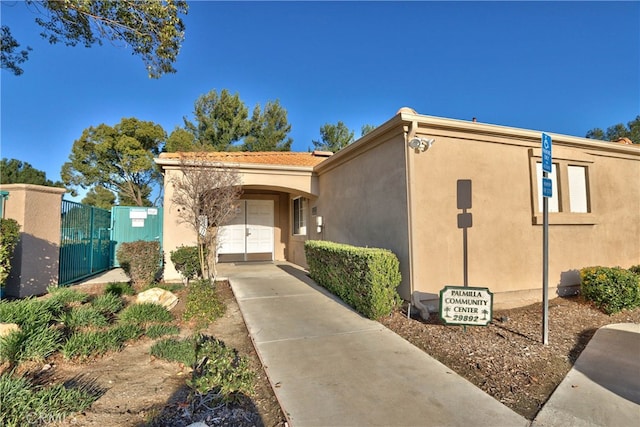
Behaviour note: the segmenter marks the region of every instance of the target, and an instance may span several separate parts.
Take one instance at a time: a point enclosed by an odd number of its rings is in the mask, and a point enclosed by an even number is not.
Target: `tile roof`
[[[159,157],[162,159],[178,159],[182,156],[193,157],[197,157],[204,160],[215,162],[228,163],[277,165],[286,166],[307,166],[312,167],[327,159],[332,153],[313,151],[315,152],[189,152],[167,153],[161,153]]]

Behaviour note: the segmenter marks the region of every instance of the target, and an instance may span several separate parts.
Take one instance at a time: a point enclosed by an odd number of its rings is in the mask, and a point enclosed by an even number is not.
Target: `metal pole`
[[[548,333],[549,331],[548,320],[548,245],[549,236],[548,235],[548,197],[543,197],[543,310],[542,314],[543,324],[543,331],[542,338],[544,346],[548,344]],[[543,178],[547,178],[547,172],[543,171]]]

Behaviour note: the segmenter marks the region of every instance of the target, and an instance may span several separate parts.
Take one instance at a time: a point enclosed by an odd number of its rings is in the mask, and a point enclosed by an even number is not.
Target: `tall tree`
[[[61,176],[66,185],[85,189],[100,185],[118,195],[119,201],[138,206],[147,206],[152,203],[148,200],[152,186],[161,183],[161,174],[154,161],[166,139],[166,134],[162,127],[152,122],[139,120],[135,118],[124,118],[113,127],[103,124],[85,129],[79,139],[74,142],[69,159],[62,167]],[[76,195],[75,188],[71,194]]]
[[[45,172],[37,169],[27,162],[23,162],[19,160],[3,158],[0,162],[0,183],[7,184],[19,183],[41,185],[45,186],[64,187],[63,183],[59,181],[54,182],[48,179]]]
[[[86,195],[81,201],[82,204],[93,206],[104,209],[109,210],[116,204],[116,198],[115,194],[111,191],[101,186],[96,186],[91,188]]]
[[[372,131],[376,128],[376,126],[371,124],[366,124],[361,127],[361,136],[364,136]]]
[[[220,94],[213,90],[197,99],[194,106],[194,115],[195,123],[184,118],[185,129],[193,134],[197,145],[210,148],[215,151],[231,151],[239,149],[235,144],[248,134],[250,127],[248,119],[248,109],[237,93],[233,95],[227,90],[223,89]]]
[[[227,223],[236,215],[236,203],[241,194],[240,179],[238,171],[219,164],[210,164],[200,158],[193,156],[183,155],[180,159],[180,174],[174,175],[170,182],[173,187],[172,203],[181,208],[179,212],[179,222],[187,225],[192,229],[197,238],[202,276],[215,279],[216,273],[215,261],[219,244],[218,234],[219,228]]]
[[[89,47],[95,44],[102,44],[102,39],[112,42],[123,42],[131,47],[133,54],[141,56],[150,78],[159,78],[163,73],[175,73],[174,64],[184,37],[184,24],[179,15],[188,13],[187,1],[180,0],[97,1],[77,0],[26,0],[27,5],[36,7],[32,9],[41,15],[34,20],[44,29],[41,35],[53,44],[62,42],[68,46],[75,46],[79,44]],[[9,27],[2,25],[2,67],[11,71],[16,75],[23,74],[19,65],[27,60],[30,47],[17,53],[15,49],[20,46],[11,34]]]
[[[250,123],[250,129],[249,134],[244,140],[243,151],[290,151],[293,140],[288,135],[291,129],[287,119],[287,111],[280,104],[278,100],[274,102],[270,101],[266,103],[263,113],[261,112],[260,105],[255,106]]]
[[[609,141],[614,141],[625,137],[630,139],[635,144],[640,144],[640,114],[635,119],[629,122],[626,126],[622,123],[617,124],[609,127],[605,131],[599,128],[594,128],[587,132],[586,137],[587,138]]]
[[[201,147],[197,145],[193,134],[185,129],[184,128],[176,127],[171,133],[168,138],[167,142],[164,148],[166,152],[180,152],[201,151]]]
[[[354,141],[354,132],[349,129],[341,120],[336,124],[327,123],[320,128],[321,140],[319,141],[313,139],[314,149],[336,152],[350,144]]]

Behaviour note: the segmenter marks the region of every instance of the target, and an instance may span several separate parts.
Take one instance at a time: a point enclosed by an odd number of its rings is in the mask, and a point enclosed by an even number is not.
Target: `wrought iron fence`
[[[62,204],[60,253],[59,270],[59,285],[65,285],[106,270],[112,267],[114,245],[110,236],[111,215],[109,211],[69,201],[63,199]]]

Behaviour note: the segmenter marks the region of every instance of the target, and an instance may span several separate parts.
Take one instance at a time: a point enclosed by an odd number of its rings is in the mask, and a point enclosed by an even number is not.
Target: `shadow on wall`
[[[581,280],[580,275],[580,271],[575,269],[571,270],[565,271],[560,274],[560,280],[557,287],[556,294],[561,297],[568,296],[573,296],[579,294],[580,290]]]
[[[11,263],[11,271],[5,289],[5,294],[10,297],[24,297],[46,294],[48,286],[57,284],[59,271],[59,246],[53,243],[22,232]]]

